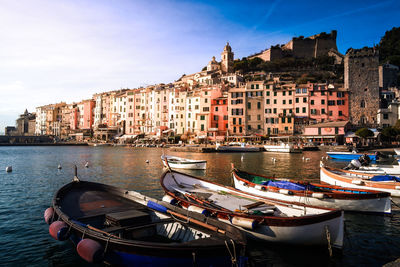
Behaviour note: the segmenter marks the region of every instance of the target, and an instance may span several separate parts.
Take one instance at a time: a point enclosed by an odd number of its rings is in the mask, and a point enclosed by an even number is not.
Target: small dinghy
[[[372,161],[376,161],[379,157],[378,158],[377,154],[373,154],[357,153],[353,151],[354,152],[326,152],[329,157],[333,159],[349,161],[354,159],[358,159],[363,156],[368,156],[371,162]]]
[[[206,169],[206,165],[207,161],[205,160],[194,160],[173,156],[169,156],[163,155],[162,154],[161,159],[163,163],[165,167],[166,166],[165,161],[166,159],[171,168],[182,169]]]
[[[343,242],[343,212],[338,210],[320,208],[281,201],[276,201],[241,191],[235,189],[169,169],[161,177],[161,184],[167,195],[174,198],[181,206],[189,211],[194,211],[215,217],[224,222],[234,225],[243,230],[252,238],[264,241],[274,242],[291,245],[309,245],[342,248]]]
[[[232,163],[232,176],[235,188],[240,190],[272,199],[294,202],[301,204],[306,204],[321,207],[341,209],[348,211],[355,211],[372,213],[391,214],[391,209],[390,194],[374,190],[347,188],[331,185],[326,185],[301,181],[297,181],[286,179],[278,179],[257,174],[250,173],[235,169]]]
[[[126,190],[103,184],[83,181],[74,181],[64,186],[55,194],[52,206],[45,211],[45,221],[50,224],[49,229],[50,235],[57,240],[65,240],[69,238],[76,244],[78,254],[88,262],[105,262],[112,265],[125,266],[243,266],[246,262],[245,251],[246,237],[239,229],[221,222],[207,218],[203,215],[182,210],[165,202],[158,201],[136,192]]]
[[[320,165],[320,178],[322,182],[334,185],[353,188],[373,190],[381,191],[390,193],[392,197],[400,197],[400,177],[391,175],[378,175],[363,173],[347,170],[339,169],[326,166],[321,162]]]

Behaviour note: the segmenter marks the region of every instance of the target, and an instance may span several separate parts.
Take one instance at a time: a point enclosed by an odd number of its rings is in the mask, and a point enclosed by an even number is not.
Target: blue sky
[[[184,73],[193,73],[202,69],[213,56],[219,59],[222,48],[229,40],[236,58],[241,58],[279,43],[286,43],[294,36],[309,36],[323,31],[330,32],[333,28],[338,31],[337,45],[340,52],[345,53],[349,47],[358,48],[377,44],[387,29],[400,26],[400,0],[380,1],[257,1],[166,1],[68,0],[21,0],[17,1],[0,0],[0,133],[8,125],[14,125],[16,117],[26,109],[33,112],[36,106],[63,101],[71,102],[89,98],[95,93],[123,88],[133,88],[162,82],[166,83],[176,80]]]

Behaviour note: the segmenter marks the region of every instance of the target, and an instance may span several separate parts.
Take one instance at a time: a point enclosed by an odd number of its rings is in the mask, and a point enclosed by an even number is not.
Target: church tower
[[[233,62],[234,54],[229,44],[229,42],[227,42],[226,46],[225,46],[223,51],[221,54],[221,68],[222,72],[226,73],[230,73],[233,72]]]
[[[361,49],[349,49],[344,58],[344,86],[349,92],[349,112],[350,120],[354,125],[366,127],[372,127],[376,126],[377,120],[377,112],[379,108],[380,95],[379,92],[379,73],[378,69],[379,63],[379,56],[378,51],[374,48],[365,47]]]

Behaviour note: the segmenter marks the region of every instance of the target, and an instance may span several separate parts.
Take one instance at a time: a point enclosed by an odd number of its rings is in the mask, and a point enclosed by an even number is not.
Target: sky
[[[386,31],[400,26],[400,0],[369,1],[307,1],[275,0],[253,1],[229,1],[111,0],[0,0],[0,133],[4,132],[5,126],[14,126],[16,118],[27,109],[32,113],[39,106],[63,101],[69,103],[91,98],[92,94],[124,88],[135,88],[152,84],[173,82],[182,75],[200,71],[215,56],[218,60],[225,44],[229,41],[236,58],[241,58],[268,48],[272,45],[285,43],[295,36],[308,36],[323,32],[338,31],[337,42],[338,50],[344,54],[349,47],[360,48],[377,44]]]

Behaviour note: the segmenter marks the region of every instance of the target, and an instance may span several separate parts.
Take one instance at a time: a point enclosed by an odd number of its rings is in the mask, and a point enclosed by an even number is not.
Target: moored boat
[[[327,183],[333,185],[354,188],[373,190],[381,191],[390,193],[392,197],[400,197],[400,178],[396,176],[386,175],[377,175],[365,173],[361,173],[348,170],[339,169],[326,166],[321,162],[320,167],[320,178],[322,182]]]
[[[193,160],[174,156],[161,155],[161,159],[165,167],[165,160],[167,160],[171,168],[182,169],[206,169],[206,165],[207,161],[205,160]]]
[[[265,151],[270,152],[274,152],[291,153],[301,153],[302,151],[302,149],[298,146],[293,144],[281,142],[280,144],[268,144],[264,145],[264,147]]]
[[[390,194],[388,193],[372,190],[345,188],[337,186],[305,182],[306,181],[297,181],[286,179],[278,179],[271,177],[246,172],[236,169],[232,165],[232,176],[235,188],[240,190],[272,199],[281,200],[321,207],[341,209],[348,211],[355,211],[373,213],[391,214],[391,208]]]
[[[78,254],[88,262],[106,262],[111,265],[126,266],[209,266],[214,265],[231,266],[235,264],[243,266],[246,261],[244,254],[246,239],[242,232],[232,226],[207,218],[200,214],[188,212],[164,202],[160,202],[136,192],[98,183],[79,181],[69,183],[58,190],[54,197],[52,206],[45,211],[45,222],[50,223],[49,231],[52,237],[58,240],[70,239],[76,244]]]
[[[359,159],[361,156],[366,155],[370,158],[371,161],[376,161],[377,159],[377,155],[375,154],[365,154],[361,153],[345,152],[326,152],[329,157],[335,159],[344,160],[348,160]]]
[[[245,231],[249,237],[259,240],[284,244],[300,245],[332,246],[341,249],[343,244],[343,212],[339,210],[320,208],[283,201],[276,201],[248,193],[199,178],[175,171],[169,170],[164,173],[161,178],[161,184],[167,195],[177,200],[180,205],[189,210],[196,210],[200,212],[208,213],[222,221],[236,226]]]

